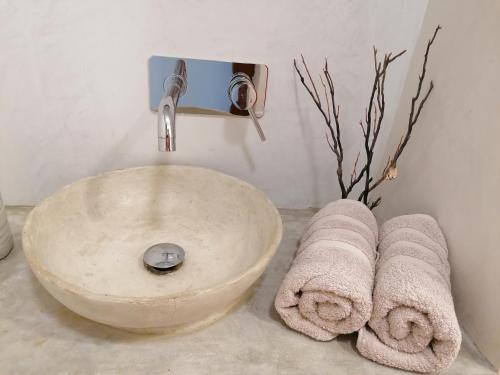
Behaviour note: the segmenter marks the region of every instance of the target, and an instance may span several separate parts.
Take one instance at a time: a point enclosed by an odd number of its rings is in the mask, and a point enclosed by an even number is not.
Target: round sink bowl
[[[131,331],[148,333],[184,331],[206,325],[221,317],[243,298],[246,292],[262,273],[276,250],[282,235],[282,223],[278,211],[265,194],[245,182],[221,173],[203,168],[183,166],[150,166],[116,171],[85,179],[65,187],[35,207],[29,216],[23,231],[23,246],[26,257],[39,282],[59,301],[74,312],[94,321]],[[143,264],[143,254],[149,247],[159,243],[174,243],[185,250],[185,261],[171,273],[160,275],[148,271]]]

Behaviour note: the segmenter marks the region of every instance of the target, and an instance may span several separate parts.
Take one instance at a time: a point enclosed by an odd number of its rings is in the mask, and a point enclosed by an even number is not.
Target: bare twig
[[[315,86],[314,81],[313,81],[306,63],[304,58],[302,54],[301,53],[301,57],[303,65],[306,71],[310,81],[314,90],[314,92],[316,96],[316,100],[321,103],[320,100],[318,93]]]
[[[340,107],[336,102],[334,83],[328,68],[328,63],[326,59],[323,71],[319,78],[323,89],[326,102],[326,109],[324,107],[317,89],[305,60],[301,54],[301,60],[307,76],[308,82],[299,68],[296,60],[294,60],[294,67],[303,85],[323,117],[327,127],[325,135],[329,148],[336,157],[337,161],[337,177],[343,198],[347,198],[354,188],[364,179],[364,186],[358,198],[371,209],[377,207],[383,198],[379,197],[373,201],[370,198],[370,193],[384,181],[394,179],[397,175],[397,161],[408,143],[413,129],[429,96],[434,87],[432,80],[426,92],[421,96],[423,83],[425,79],[427,62],[430,49],[441,26],[437,26],[431,39],[428,41],[421,73],[419,77],[417,91],[411,102],[411,108],[407,128],[398,145],[393,155],[389,157],[380,177],[375,180],[371,173],[374,152],[379,136],[384,118],[386,106],[385,93],[385,84],[389,65],[406,53],[406,49],[394,55],[386,53],[381,61],[379,61],[377,48],[373,47],[373,57],[375,74],[372,82],[368,105],[365,110],[365,115],[363,120],[359,122],[363,135],[364,143],[365,165],[358,171],[358,164],[361,152],[357,156],[350,176],[349,185],[345,184],[343,178],[343,172],[344,152],[341,134],[340,113]]]
[[[368,107],[365,113],[366,131],[364,134],[365,141],[364,143],[366,162],[365,180],[364,189],[359,196],[358,200],[362,201],[369,206],[369,191],[371,178],[371,168],[373,160],[374,151],[379,135],[382,123],[385,113],[385,84],[386,74],[390,64],[405,53],[406,49],[400,52],[393,57],[391,53],[385,54],[383,62],[378,61],[377,54],[377,50],[374,46],[373,50],[375,73],[370,97]]]
[[[362,130],[364,137],[366,137],[366,131],[365,129],[362,121],[359,121],[359,124]]]
[[[372,210],[378,206],[381,202],[382,198],[380,197],[379,197],[373,202],[369,202],[369,206],[370,210]]]
[[[360,156],[360,152],[358,152],[354,165],[353,170],[351,174],[350,184],[352,184],[354,180],[356,177],[356,172],[358,161]]]
[[[320,76],[319,77],[321,82],[324,89],[324,93],[327,106],[328,121],[330,122],[331,120],[330,113],[330,109],[328,97],[327,90],[325,83],[324,84],[323,79],[320,74]]]
[[[418,78],[418,83],[417,90],[411,101],[411,105],[407,128],[399,143],[393,156],[389,158],[389,162],[383,170],[381,175],[374,183],[370,185],[366,194],[367,195],[381,184],[383,181],[393,179],[395,174],[397,173],[397,162],[402,153],[409,141],[414,127],[428,98],[434,87],[433,80],[430,81],[427,91],[419,103],[418,103],[422,90],[423,83],[425,79],[429,52],[438,32],[442,28],[439,24],[436,28],[432,37],[427,43],[426,51],[424,57],[421,73]]]
[[[315,84],[311,77],[310,73],[304,58],[302,57],[302,63],[308,75],[310,87],[307,83],[295,60],[294,61],[294,67],[303,85],[313,100],[323,117],[327,126],[332,143],[331,144],[327,134],[327,140],[331,150],[336,155],[337,163],[337,177],[341,190],[342,198],[347,198],[346,188],[343,179],[343,171],[342,167],[343,159],[343,151],[340,134],[340,126],[338,117],[339,109],[335,107],[335,101],[334,97],[333,84],[329,75],[325,76],[330,90],[330,98],[332,102],[332,110],[336,125],[334,127],[331,120],[329,103],[327,97],[327,111],[324,110]],[[327,69],[327,65],[325,62],[325,69]],[[325,96],[326,94],[326,84],[325,86]]]

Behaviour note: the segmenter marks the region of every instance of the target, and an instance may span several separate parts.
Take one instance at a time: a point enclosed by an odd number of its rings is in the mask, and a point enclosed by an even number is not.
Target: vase
[[[0,260],[5,258],[10,252],[13,246],[13,241],[12,236],[9,225],[7,220],[7,216],[5,208],[0,194]]]

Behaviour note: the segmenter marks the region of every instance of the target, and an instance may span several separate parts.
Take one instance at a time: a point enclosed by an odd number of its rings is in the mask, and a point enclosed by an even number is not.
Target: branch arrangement
[[[411,101],[411,107],[407,127],[393,155],[389,155],[387,162],[380,176],[374,179],[371,172],[374,152],[384,117],[386,107],[385,94],[385,87],[386,75],[390,64],[404,54],[406,49],[394,55],[386,53],[381,61],[378,57],[377,48],[373,48],[374,67],[375,73],[371,89],[368,105],[365,110],[364,119],[359,122],[364,139],[364,166],[358,170],[358,164],[361,153],[359,151],[347,184],[344,180],[344,153],[341,136],[340,113],[340,106],[336,103],[334,83],[328,69],[328,63],[326,59],[322,74],[318,75],[324,92],[320,95],[303,56],[300,57],[306,74],[303,74],[294,58],[294,66],[300,80],[323,117],[327,127],[325,135],[329,147],[337,159],[337,168],[336,172],[342,198],[347,198],[357,184],[362,182],[363,189],[358,198],[371,209],[377,207],[381,202],[381,196],[372,201],[369,194],[386,180],[391,180],[397,177],[397,161],[408,143],[414,127],[427,100],[434,87],[432,80],[424,94],[422,88],[426,73],[426,67],[430,49],[441,26],[438,25],[427,45],[421,72],[418,78],[418,84],[417,91]],[[324,103],[320,97],[324,95]]]

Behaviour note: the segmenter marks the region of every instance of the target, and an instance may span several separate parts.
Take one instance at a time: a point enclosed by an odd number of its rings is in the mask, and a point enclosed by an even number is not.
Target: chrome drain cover
[[[143,258],[144,265],[148,271],[157,274],[165,274],[173,271],[179,268],[185,257],[185,253],[182,247],[172,243],[160,243],[152,246],[145,251]]]

